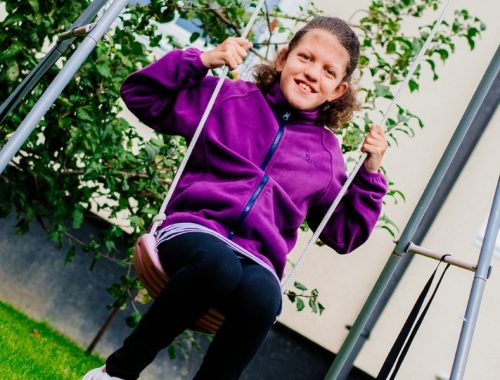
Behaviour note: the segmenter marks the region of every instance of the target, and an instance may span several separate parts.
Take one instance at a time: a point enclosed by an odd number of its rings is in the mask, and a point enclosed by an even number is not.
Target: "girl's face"
[[[350,57],[347,51],[334,35],[324,29],[314,29],[307,32],[299,41],[292,51],[279,54],[276,64],[277,71],[281,73],[280,88],[287,102],[293,107],[300,110],[313,110],[325,102],[334,100],[342,95],[348,89],[348,83],[343,80]]]

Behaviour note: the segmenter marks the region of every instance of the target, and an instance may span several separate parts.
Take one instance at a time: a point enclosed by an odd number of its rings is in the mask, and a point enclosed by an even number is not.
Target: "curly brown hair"
[[[286,54],[285,58],[293,50],[304,35],[309,31],[315,29],[322,29],[327,31],[335,36],[347,51],[349,55],[349,60],[343,80],[349,84],[348,88],[343,95],[333,101],[324,103],[320,106],[318,119],[318,123],[328,128],[333,132],[338,131],[343,124],[347,123],[351,119],[354,112],[360,108],[356,98],[356,91],[352,86],[351,81],[352,75],[358,63],[360,52],[360,46],[358,38],[354,32],[346,22],[336,17],[319,16],[314,18],[310,21],[296,33],[290,42],[287,50],[283,50],[278,54]],[[280,74],[276,68],[276,61],[272,64],[260,64],[255,66],[253,75],[255,82],[260,89],[265,92],[269,91],[275,82],[280,80]]]

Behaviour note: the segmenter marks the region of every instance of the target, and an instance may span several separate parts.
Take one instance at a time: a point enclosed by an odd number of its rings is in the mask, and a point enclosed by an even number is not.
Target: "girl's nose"
[[[318,80],[320,73],[321,69],[320,65],[315,64],[311,64],[305,69],[304,73],[308,80],[313,81],[314,81]]]

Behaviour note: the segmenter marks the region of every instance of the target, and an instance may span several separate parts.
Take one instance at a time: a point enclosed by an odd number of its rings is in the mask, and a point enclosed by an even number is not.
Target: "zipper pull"
[[[283,114],[282,118],[284,119],[282,120],[288,121],[291,114],[289,113],[291,112],[285,112],[287,113]]]

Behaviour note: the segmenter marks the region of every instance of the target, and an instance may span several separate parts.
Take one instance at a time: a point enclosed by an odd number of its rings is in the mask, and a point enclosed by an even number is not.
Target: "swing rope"
[[[336,197],[313,235],[309,240],[298,260],[282,285],[283,292],[285,292],[289,286],[306,255],[318,239],[325,226],[340,202],[357,173],[360,169],[367,157],[367,153],[363,153],[348,177],[346,181]],[[389,115],[399,99],[404,89],[407,85],[418,67],[432,40],[443,20],[445,15],[453,0],[449,0],[442,11],[438,20],[434,25],[429,35],[403,81],[400,85],[395,96],[383,116],[380,126],[385,127]]]

